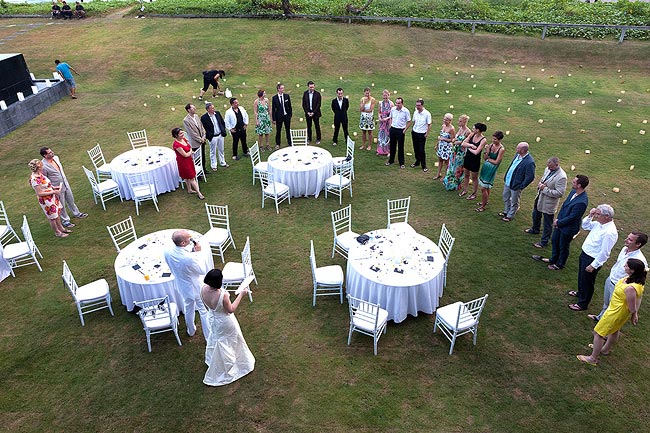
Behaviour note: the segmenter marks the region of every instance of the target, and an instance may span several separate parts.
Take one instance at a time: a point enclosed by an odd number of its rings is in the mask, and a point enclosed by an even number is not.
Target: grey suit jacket
[[[42,159],[43,167],[42,171],[45,176],[50,180],[53,186],[57,186],[61,185],[61,191],[62,193],[70,188],[69,184],[65,175],[62,165],[57,155],[56,154],[53,158],[58,165],[61,171],[57,170],[54,165],[53,165],[45,159]]]
[[[567,185],[567,175],[564,170],[560,167],[547,179],[546,179],[550,172],[547,166],[540,180],[541,183],[545,178],[546,187],[538,191],[537,204],[537,211],[547,214],[554,214],[557,210],[560,198],[564,195]]]
[[[188,136],[187,138],[190,144],[192,149],[196,149],[201,147],[202,142],[206,136],[205,130],[200,119],[198,115],[194,114],[194,120],[191,115],[188,113],[183,121],[184,127]]]

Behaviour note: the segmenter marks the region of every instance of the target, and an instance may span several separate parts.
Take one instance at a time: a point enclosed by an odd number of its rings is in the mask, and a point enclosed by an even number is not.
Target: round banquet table
[[[382,229],[366,233],[371,239],[364,245],[354,241],[348,252],[346,291],[353,296],[379,305],[388,311],[388,319],[398,323],[406,319],[407,315],[417,316],[420,311],[431,315],[436,309],[443,290],[443,274],[444,258],[437,245],[429,239],[412,231]],[[395,272],[396,269],[402,273]]]
[[[168,229],[155,232],[136,239],[127,246],[118,254],[114,265],[122,304],[131,312],[134,307],[134,301],[141,301],[169,295],[170,302],[175,302],[180,312],[184,312],[184,303],[181,295],[176,288],[175,280],[164,258],[164,250],[173,247],[172,234],[178,229]],[[200,233],[188,230],[201,247],[199,254],[203,257],[206,273],[214,267],[210,246],[207,240],[202,240]],[[139,265],[139,270],[133,269]]]
[[[311,195],[317,197],[324,188],[325,180],[331,176],[333,172],[332,156],[328,151],[322,148],[313,146],[295,146],[280,149],[272,153],[268,159],[268,171],[274,175],[274,181],[282,183],[288,186],[292,197],[297,197]]]
[[[176,159],[175,151],[170,148],[158,146],[151,146],[135,149],[125,152],[114,158],[111,162],[112,178],[118,185],[123,198],[129,200],[133,198],[128,184],[126,175],[131,174],[149,172],[151,178],[156,186],[156,190],[158,194],[176,190],[179,184],[179,174]]]

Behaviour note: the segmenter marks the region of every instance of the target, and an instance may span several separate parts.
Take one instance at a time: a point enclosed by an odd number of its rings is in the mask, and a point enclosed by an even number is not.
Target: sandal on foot
[[[55,234],[56,237],[63,238],[67,237],[69,235],[66,233],[62,233],[64,232]]]
[[[568,307],[570,310],[575,311],[583,311],[586,309],[584,309],[577,304],[569,304]]]
[[[590,361],[588,356],[581,355],[577,355],[576,358],[580,361],[587,364],[594,366],[598,366],[598,362],[596,362]]]
[[[422,172],[426,172],[425,173],[429,171],[429,170],[430,169],[426,168],[421,169],[424,171]]]
[[[469,201],[476,199],[476,194],[472,193],[469,197],[466,198],[466,200],[471,200]]]
[[[367,146],[366,149],[366,151],[370,151],[372,149],[371,146]]]
[[[481,206],[480,206],[475,209],[475,211],[481,213],[479,212],[483,212],[485,211],[485,207]]]
[[[578,295],[577,291],[573,290],[571,290],[567,292],[567,295],[574,297],[578,297]]]
[[[588,314],[587,317],[591,320],[597,323],[599,320],[597,316],[598,315]]]
[[[387,163],[386,161],[385,166],[389,166],[393,163],[388,162]]]
[[[460,197],[462,197],[466,195],[467,193],[468,192],[464,190],[462,191],[457,195]]]
[[[563,269],[561,268],[555,264],[551,264],[547,267],[549,270],[558,271]]]

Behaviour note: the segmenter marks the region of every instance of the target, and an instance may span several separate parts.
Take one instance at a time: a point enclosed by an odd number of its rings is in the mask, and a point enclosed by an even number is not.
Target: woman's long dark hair
[[[647,271],[645,269],[645,264],[641,260],[632,258],[627,260],[627,265],[630,270],[632,270],[632,274],[626,279],[626,283],[630,284],[633,283],[637,283],[643,285],[645,284],[647,275]]]

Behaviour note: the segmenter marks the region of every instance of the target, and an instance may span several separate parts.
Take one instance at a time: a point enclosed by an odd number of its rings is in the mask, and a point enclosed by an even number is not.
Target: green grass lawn
[[[100,431],[377,432],[643,431],[647,422],[646,397],[650,392],[647,308],[641,309],[639,326],[626,325],[616,350],[595,368],[579,364],[574,355],[587,352],[593,323],[583,314],[568,311],[566,291],[576,287],[578,253],[585,234],[576,238],[566,270],[552,273],[530,259],[536,239],[522,233],[529,223],[534,189],[524,191],[521,211],[510,225],[500,222],[502,177],[519,141],[529,141],[540,175],[548,157],[558,155],[567,173],[590,175],[590,206],[609,202],[614,208],[620,233],[615,255],[629,230],[649,231],[647,191],[650,166],[646,121],[650,119],[648,43],[627,41],[623,44],[444,32],[389,26],[292,21],[133,19],[93,20],[35,28],[1,46],[4,52],[22,52],[36,77],[50,77],[55,57],[68,62],[82,74],[77,77],[79,100],[66,99],[0,141],[0,195],[16,228],[25,213],[44,257],[42,274],[34,267],[22,268],[0,284],[3,302],[0,317],[0,423],[6,431]],[[126,132],[146,128],[152,145],[172,146],[171,128],[182,125],[185,104],[198,95],[202,69],[226,69],[226,83],[251,115],[255,93],[263,86],[271,96],[278,80],[285,83],[294,103],[293,126],[303,126],[300,99],[310,78],[323,93],[324,148],[343,156],[344,146],[332,148],[329,103],[340,85],[351,98],[350,131],[357,131],[357,103],[367,85],[378,98],[383,88],[398,92],[412,112],[416,98],[423,97],[438,129],[446,111],[488,123],[488,137],[496,129],[510,132],[504,140],[506,153],[487,212],[476,214],[475,206],[434,182],[434,142],[426,143],[430,172],[386,166],[374,153],[356,150],[354,198],[344,197],[344,206],[352,202],[354,231],[361,232],[386,226],[386,198],[412,197],[410,222],[420,233],[437,241],[442,222],[457,236],[441,305],[490,294],[474,348],[469,337],[460,338],[451,357],[447,339],[432,332],[434,316],[423,314],[389,326],[374,357],[370,338],[355,335],[347,347],[348,311],[333,298],[322,298],[312,309],[309,240],[313,238],[319,265],[346,263],[340,256],[330,260],[332,234],[329,212],[339,208],[336,198],[295,199],[276,214],[271,206],[262,210],[260,186],[251,184],[250,162],[244,158],[200,184],[209,204],[228,204],[237,251],[228,250],[227,259],[236,261],[248,235],[258,282],[254,303],[243,302],[236,314],[257,361],[255,372],[227,387],[211,388],[203,385],[205,342],[201,336],[187,337],[181,319],[181,348],[170,333],[154,337],[150,354],[138,319],[121,305],[113,267],[115,252],[105,227],[133,214],[139,236],[164,228],[184,227],[204,232],[209,228],[203,203],[179,190],[159,197],[160,213],[147,204],[136,218],[133,202],[108,202],[106,213],[94,202],[80,165],[91,166],[86,151],[99,142],[108,160],[129,149]],[[37,157],[40,146],[50,146],[61,157],[80,208],[90,214],[67,239],[55,239],[28,183],[28,160]],[[110,282],[116,318],[104,311],[90,315],[82,328],[70,296],[60,281],[61,259],[67,260],[79,283],[102,277]],[[590,312],[598,311],[611,260],[600,273]],[[6,20],[0,24],[25,24],[26,20]],[[226,138],[226,155],[230,155],[231,139]],[[223,112],[223,96],[214,104]]]

